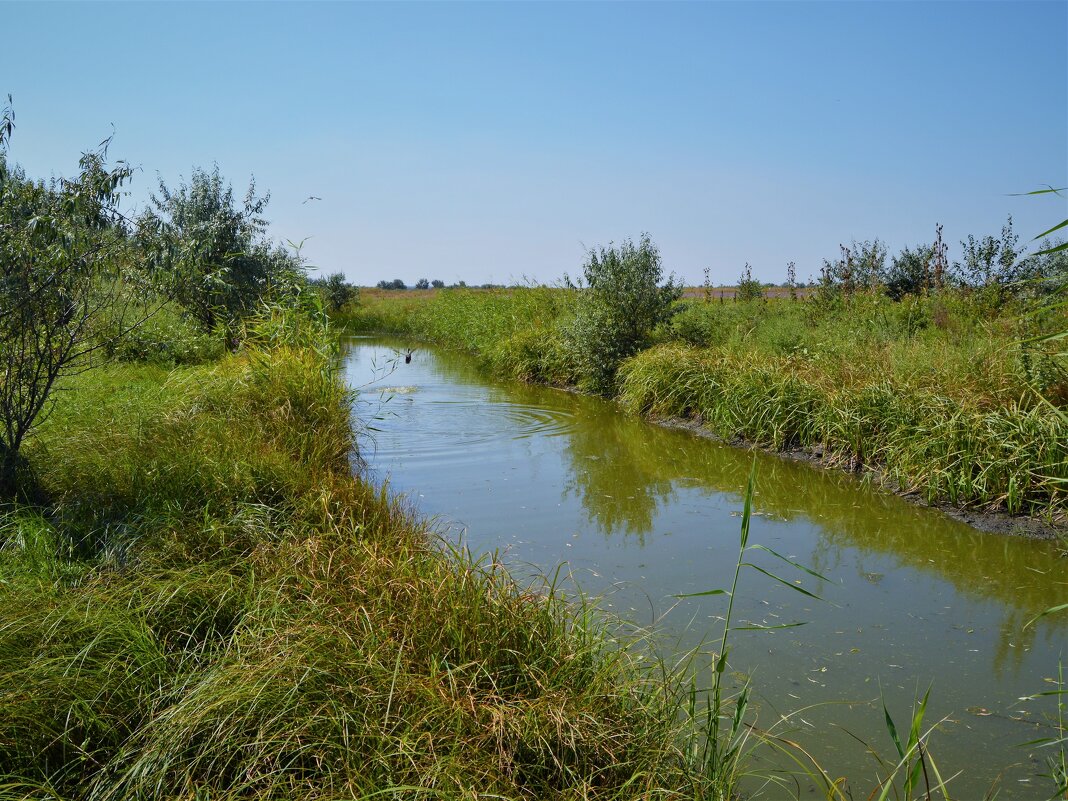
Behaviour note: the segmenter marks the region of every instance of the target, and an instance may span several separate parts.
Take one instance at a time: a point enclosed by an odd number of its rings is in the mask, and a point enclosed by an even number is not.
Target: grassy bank
[[[1063,523],[1068,512],[1068,380],[1050,345],[1027,341],[1066,326],[1063,308],[1036,315],[1017,305],[994,310],[984,294],[947,291],[932,297],[908,297],[898,302],[869,292],[825,302],[784,298],[737,302],[682,301],[671,319],[652,333],[649,346],[621,363],[613,394],[628,408],[643,414],[696,420],[727,440],[741,439],[777,450],[805,448],[828,462],[857,471],[877,470],[900,488],[921,494],[927,501],[1034,516]],[[399,292],[373,295],[345,321],[351,330],[386,330],[472,352],[500,375],[560,385],[582,384],[583,375],[568,332],[583,296],[576,290],[535,288],[490,292],[447,291],[415,298]]]
[[[595,614],[566,605],[551,589],[519,587],[498,565],[435,545],[422,524],[378,489],[351,474],[352,425],[345,390],[332,371],[329,353],[264,326],[241,353],[207,365],[175,368],[112,364],[70,380],[52,416],[26,447],[43,502],[5,506],[0,513],[0,797],[76,799],[366,798],[377,797],[635,798],[711,797],[713,789],[683,752],[678,686],[653,671]]]

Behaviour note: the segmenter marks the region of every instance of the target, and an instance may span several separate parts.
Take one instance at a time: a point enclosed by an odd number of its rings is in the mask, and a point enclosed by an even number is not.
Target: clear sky
[[[1008,197],[1047,184],[1068,185],[1068,2],[856,2],[527,3],[0,3],[0,95],[13,94],[17,125],[9,156],[34,177],[74,173],[78,156],[115,130],[111,154],[140,166],[129,203],[142,204],[160,176],[172,187],[195,166],[219,167],[241,196],[250,176],[273,196],[267,213],[276,239],[307,240],[303,253],[323,272],[341,271],[358,284],[393,278],[506,283],[579,273],[586,248],[648,232],[661,249],[666,268],[695,285],[708,265],[714,282],[734,283],[747,260],[760,280],[782,281],[786,262],[796,260],[799,280],[814,276],[842,242],[880,237],[894,250],[931,240],[940,221],[954,256],[966,234],[996,234],[1010,212],[1023,241],[1068,215],[1065,199]]]

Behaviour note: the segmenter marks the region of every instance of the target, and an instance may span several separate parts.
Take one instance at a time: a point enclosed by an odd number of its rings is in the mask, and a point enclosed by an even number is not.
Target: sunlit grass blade
[[[790,623],[769,625],[757,624],[750,624],[742,626],[736,626],[732,627],[732,631],[769,631],[779,629],[796,628],[802,626],[807,625],[809,621],[800,621]]]
[[[692,593],[679,594],[675,594],[671,597],[680,598],[689,598],[720,595],[730,595],[731,593],[722,589],[714,589],[710,590]]]
[[[784,562],[824,582],[830,582],[829,578],[822,574],[792,559],[781,554],[767,546],[757,543],[751,545],[751,549],[766,551]]]
[[[794,591],[817,600],[823,600],[821,597],[799,585],[782,578],[759,566],[752,563],[746,562],[744,566],[749,567],[779,583],[784,586],[789,588]]]
[[[1065,603],[1048,608],[1032,618],[1025,623],[1023,628],[1026,629],[1039,620],[1050,615],[1066,610],[1068,610],[1068,603]]]

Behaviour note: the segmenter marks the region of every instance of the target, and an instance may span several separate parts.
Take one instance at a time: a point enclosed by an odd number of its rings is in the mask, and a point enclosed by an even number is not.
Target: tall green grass
[[[565,342],[564,327],[571,321],[578,298],[575,291],[542,287],[520,287],[503,290],[478,290],[458,289],[438,291],[429,296],[409,296],[398,293],[372,295],[362,302],[355,316],[335,321],[347,331],[356,333],[370,331],[398,333],[474,354],[498,374],[515,379],[560,385],[575,384],[581,377]]]
[[[151,365],[114,365],[75,378],[27,452],[48,505],[0,509],[0,798],[120,799],[529,798],[706,798],[709,784],[686,750],[682,683],[647,659],[644,645],[620,634],[598,612],[566,602],[554,585],[519,585],[494,561],[444,547],[383,489],[352,476],[349,400],[328,352],[285,333],[293,322],[268,318],[253,334],[249,349],[212,365],[167,370]]]
[[[885,378],[852,385],[832,385],[823,374],[787,357],[757,359],[682,345],[665,345],[642,353],[623,367],[620,400],[629,409],[650,415],[696,419],[725,439],[743,439],[778,449],[809,447],[818,449],[826,459],[854,468],[879,467],[900,487],[922,493],[928,500],[964,505],[1001,506],[1011,512],[1063,515],[1066,499],[1062,482],[1068,475],[1068,430],[1063,419],[1043,406],[1014,402],[999,407],[949,398],[927,389],[899,385]]]

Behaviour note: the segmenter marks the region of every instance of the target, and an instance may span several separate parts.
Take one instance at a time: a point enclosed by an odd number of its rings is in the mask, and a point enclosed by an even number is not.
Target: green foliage
[[[924,798],[933,798],[932,792],[937,792],[944,798],[949,798],[946,783],[928,749],[927,741],[939,724],[929,727],[927,731],[922,730],[930,692],[929,687],[923,697],[914,704],[907,738],[903,742],[884,700],[883,705],[885,727],[895,748],[896,756],[889,762],[882,760],[873,748],[868,749],[886,773],[876,788],[878,801],[884,801],[889,797],[908,799],[915,798],[922,788]],[[896,786],[899,778],[901,787]]]
[[[443,281],[439,279],[435,279],[431,282],[431,286],[436,289],[440,289],[446,287]]]
[[[407,289],[407,286],[403,280],[398,278],[398,279],[378,281],[377,288],[387,290],[403,290]]]
[[[1021,744],[1025,746],[1046,749],[1046,763],[1050,772],[1042,775],[1049,779],[1053,787],[1053,794],[1049,797],[1050,801],[1055,801],[1068,797],[1068,685],[1065,680],[1063,663],[1059,661],[1057,678],[1055,682],[1056,689],[1040,692],[1020,700],[1028,701],[1046,697],[1053,697],[1056,702],[1056,717],[1051,721],[1052,734]],[[1047,610],[1026,624],[1026,628],[1045,615],[1068,610],[1068,603]]]
[[[89,367],[88,358],[99,343],[94,337],[105,308],[112,314],[118,336],[132,326],[118,298],[125,279],[133,277],[123,261],[127,243],[118,206],[121,189],[133,171],[122,161],[110,170],[106,164],[107,143],[80,158],[80,173],[75,179],[55,179],[48,185],[28,180],[19,168],[6,162],[7,139],[13,127],[13,114],[8,107],[0,124],[0,500],[16,491],[23,465],[20,452],[23,442],[48,409],[56,382],[65,374]]]
[[[741,519],[740,537],[733,580],[729,589],[718,588],[677,596],[681,598],[720,595],[725,595],[728,600],[718,651],[713,655],[711,688],[704,693],[706,703],[702,711],[697,701],[700,695],[695,678],[690,695],[689,716],[701,724],[692,746],[698,764],[702,765],[714,798],[729,799],[735,795],[737,781],[743,769],[742,761],[751,735],[747,717],[751,685],[747,678],[732,697],[727,685],[730,647],[729,642],[738,632],[754,630],[768,631],[792,628],[803,625],[803,621],[772,625],[753,624],[735,625],[733,616],[734,604],[739,593],[742,568],[750,568],[775,582],[811,599],[820,600],[819,596],[804,588],[799,580],[789,581],[748,560],[750,552],[762,551],[786,565],[821,581],[827,581],[826,577],[764,546],[749,541],[750,526],[756,489],[757,464],[754,458],[747,483]],[[823,773],[824,790],[831,791],[837,789],[827,776]],[[773,738],[767,733],[754,735],[771,744]]]
[[[234,199],[232,187],[224,182],[217,165],[211,173],[194,167],[190,181],[172,190],[160,179],[159,194],[152,197],[152,208],[139,219],[139,239],[146,255],[153,264],[159,285],[194,315],[204,329],[210,331],[219,326],[232,328],[237,321],[255,311],[263,300],[270,298],[277,302],[289,297],[305,280],[299,258],[274,245],[264,237],[267,225],[263,215],[270,196],[257,197],[253,180],[240,206]]]
[[[1063,515],[1068,504],[1064,489],[1068,478],[1067,421],[1044,405],[1024,405],[1010,397],[995,405],[977,392],[948,395],[916,384],[916,374],[923,366],[915,362],[899,377],[872,363],[864,370],[851,371],[851,362],[838,364],[824,352],[779,356],[667,345],[646,351],[628,362],[621,372],[620,400],[634,412],[697,419],[726,440],[743,439],[778,449],[808,447],[819,451],[828,462],[857,470],[876,465],[897,485],[920,491],[926,498],[961,505],[999,506],[1015,513]]]
[[[620,245],[591,251],[583,268],[586,287],[581,291],[575,316],[566,332],[567,341],[583,386],[596,392],[611,393],[614,387],[616,371],[623,360],[633,355],[649,344],[653,329],[669,319],[674,302],[680,297],[682,288],[671,278],[661,287],[664,276],[659,251],[646,234],[635,244],[627,239]]]
[[[114,307],[104,308],[97,334],[102,353],[111,359],[124,362],[144,362],[167,366],[202,364],[218,359],[225,351],[225,343],[220,337],[207,333],[188,311],[173,301],[166,301],[154,295],[136,292],[126,303],[125,312],[145,319],[132,331],[122,332],[122,317],[115,314]]]
[[[563,334],[578,302],[576,293],[539,287],[506,290],[449,290],[438,293],[428,301],[409,301],[400,306],[394,301],[381,307],[382,311],[369,310],[377,329],[404,333],[476,354],[498,374],[519,379],[561,385],[573,384],[580,378]]]
[[[1068,291],[1068,249],[1060,246],[1068,244],[1060,240],[1043,239],[1040,243],[1040,250],[1023,258],[1021,268],[1022,277],[1021,279],[1020,294],[1033,297],[1051,297]]]
[[[1024,341],[1022,355],[1027,358],[1033,349],[1037,352],[1041,378],[1033,383],[1066,420],[1068,416],[1062,409],[1068,404],[1068,352],[1063,346],[1068,337],[1068,272],[1068,241],[1055,244],[1044,238],[1040,249],[1025,260],[1042,266],[1029,272],[1033,275],[1026,285],[1032,296],[1030,319],[1031,324],[1043,318],[1053,317],[1055,322]],[[1035,241],[1068,226],[1068,220],[1064,220],[1036,236]],[[1059,197],[1064,189],[1049,188],[1033,191],[1028,195],[1053,194]],[[1054,375],[1055,381],[1045,380]],[[1034,302],[1036,294],[1041,301]],[[1027,359],[1029,367],[1033,362]],[[1062,771],[1062,777],[1068,772]]]
[[[1002,229],[1000,237],[987,236],[977,239],[972,235],[962,242],[963,261],[956,266],[964,282],[973,287],[998,287],[1003,288],[1019,280],[1020,276],[1017,269],[1020,254],[1017,248],[1018,236],[1013,231],[1011,215]]]
[[[805,447],[820,452],[829,463],[862,469],[872,465],[900,486],[919,491],[930,499],[1059,517],[1068,512],[1062,407],[1068,400],[1068,387],[1056,361],[1057,333],[1063,329],[1064,309],[1056,305],[1030,318],[1029,343],[1020,344],[1020,322],[1012,311],[993,318],[981,299],[966,291],[948,288],[934,295],[906,295],[898,302],[880,293],[862,292],[830,305],[773,298],[761,303],[677,302],[675,315],[656,334],[661,340],[674,338],[693,347],[664,344],[622,360],[618,397],[637,412],[698,419],[728,440],[740,437],[777,448]],[[583,382],[585,367],[574,358],[573,325],[586,300],[580,290],[535,288],[497,292],[449,291],[431,298],[397,297],[370,302],[356,325],[359,330],[391,331],[474,352],[500,375],[567,386]],[[1039,398],[1035,390],[1044,390],[1053,406]]]
[[[893,257],[884,279],[886,293],[894,301],[900,300],[909,295],[921,295],[930,289],[931,281],[931,264],[934,255],[933,246],[919,246],[914,249],[906,247],[898,254]]]
[[[317,278],[309,281],[309,285],[318,291],[327,310],[332,313],[337,313],[350,304],[359,304],[359,288],[349,283],[343,273],[338,272],[330,274],[324,278]]]
[[[825,260],[821,272],[817,297],[824,302],[831,302],[840,298],[847,298],[859,291],[878,291],[885,281],[885,264],[887,249],[884,243],[876,238],[874,241],[852,242],[850,246],[840,245],[840,257],[836,260]]]
[[[748,302],[763,299],[764,295],[764,285],[758,280],[753,279],[750,264],[746,263],[740,276],[735,297],[740,302]]]

